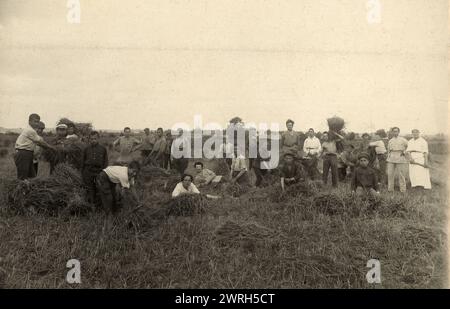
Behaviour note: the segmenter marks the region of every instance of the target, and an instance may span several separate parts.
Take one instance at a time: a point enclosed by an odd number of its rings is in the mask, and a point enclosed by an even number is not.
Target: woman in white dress
[[[408,141],[408,146],[406,151],[408,155],[409,159],[409,174],[412,187],[422,187],[425,189],[431,189],[431,184],[429,171],[428,164],[428,144],[420,135],[419,129],[412,130],[413,138]]]

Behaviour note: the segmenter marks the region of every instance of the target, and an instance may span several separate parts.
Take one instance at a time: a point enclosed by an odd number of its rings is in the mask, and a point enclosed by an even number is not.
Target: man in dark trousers
[[[289,186],[293,184],[298,183],[305,180],[305,172],[300,164],[294,162],[295,152],[291,151],[287,151],[289,152],[284,153],[284,161],[280,173],[281,186],[283,193],[285,190],[285,186]]]
[[[327,131],[322,134],[324,142],[322,144],[323,170],[323,183],[327,185],[329,172],[331,169],[332,181],[332,186],[337,188],[338,184],[338,152],[336,143],[340,139],[331,140]]]
[[[42,137],[38,135],[37,131],[39,127],[40,120],[40,116],[37,114],[30,114],[28,122],[28,126],[21,133],[17,139],[15,145],[15,149],[14,160],[17,170],[17,175],[18,179],[23,180],[35,177],[36,174],[33,163],[34,153],[36,145],[40,146],[40,147],[53,149],[54,148],[44,141]]]
[[[97,190],[96,185],[96,179],[99,173],[108,166],[108,158],[107,149],[98,143],[99,137],[99,133],[96,131],[92,131],[90,134],[90,144],[85,148],[83,152],[82,169],[82,174],[84,183],[87,188],[88,194],[88,201],[93,204],[97,202],[96,199]]]
[[[352,178],[351,187],[352,192],[358,196],[361,197],[365,195],[375,196],[379,194],[378,179],[376,171],[373,168],[369,167],[369,154],[363,152],[358,156],[359,160],[359,166],[356,168]]]

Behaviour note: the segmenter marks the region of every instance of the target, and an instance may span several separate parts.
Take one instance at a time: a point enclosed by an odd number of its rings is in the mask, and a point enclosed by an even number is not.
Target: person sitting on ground
[[[172,193],[172,198],[178,197],[179,195],[186,194],[200,194],[200,192],[193,182],[192,184],[193,178],[193,176],[189,174],[183,174],[181,178],[181,182],[178,183],[174,189]]]
[[[136,201],[138,200],[137,194],[133,188],[136,177],[140,169],[140,165],[137,161],[133,161],[127,165],[129,166],[109,166],[101,171],[96,178],[97,189],[99,190],[101,198],[102,205],[107,214],[110,215],[116,213],[118,209],[116,198],[116,185],[120,184],[122,191],[122,195],[128,190]]]
[[[281,175],[281,183],[282,191],[285,192],[285,186],[289,186],[291,185],[305,180],[305,174],[301,165],[296,163],[294,160],[295,156],[292,152],[288,152],[284,154],[284,160],[280,175]]]
[[[359,161],[359,165],[355,170],[352,178],[351,187],[352,192],[361,197],[368,194],[373,197],[379,193],[378,179],[376,171],[373,168],[369,167],[369,154],[365,153],[360,153],[358,157]]]
[[[195,170],[196,168],[197,173],[194,178],[194,184],[199,188],[204,187],[210,184],[211,184],[215,187],[221,181],[222,177],[223,176],[217,175],[211,170],[206,168],[204,168],[203,162],[197,162],[194,164]]]

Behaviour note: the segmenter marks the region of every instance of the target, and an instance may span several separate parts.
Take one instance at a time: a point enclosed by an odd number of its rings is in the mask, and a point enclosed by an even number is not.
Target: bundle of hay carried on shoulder
[[[61,163],[67,163],[71,165],[77,169],[81,169],[82,162],[81,162],[83,153],[88,141],[89,135],[92,130],[92,123],[84,123],[74,122],[66,118],[61,118],[58,122],[58,124],[65,124],[68,126],[74,126],[76,138],[67,138],[59,145],[54,149],[43,149],[43,158],[52,165],[54,166]]]
[[[75,122],[67,118],[61,118],[58,122],[58,124],[65,124],[68,126],[73,125],[75,128],[75,134],[79,136],[82,140],[89,137],[89,135],[92,131],[93,130],[92,123],[82,122]]]
[[[35,178],[23,181],[19,180],[14,180],[9,184],[10,190],[7,191],[7,207],[20,214],[31,212],[35,212],[44,213],[50,215],[56,215],[61,212],[71,214],[84,214],[92,210],[92,206],[86,202],[85,198],[86,194],[81,175],[77,170],[66,164],[60,164],[56,166],[53,174],[49,176]]]

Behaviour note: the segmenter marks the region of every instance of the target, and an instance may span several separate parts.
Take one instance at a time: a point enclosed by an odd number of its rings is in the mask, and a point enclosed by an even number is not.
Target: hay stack
[[[320,193],[313,197],[313,203],[316,210],[321,213],[332,215],[343,213],[345,211],[346,205],[344,199],[336,193]]]
[[[330,131],[334,131],[334,132],[338,133],[343,130],[345,126],[345,120],[339,117],[335,116],[327,119],[328,126]]]
[[[73,124],[75,127],[75,132],[78,136],[83,137],[88,137],[93,127],[92,128],[92,123],[79,122],[75,122],[67,118],[62,118],[57,122],[60,124],[64,124],[69,125]]]
[[[67,164],[59,164],[51,176],[43,177],[39,177],[24,181],[15,180],[11,182],[11,189],[7,193],[7,199],[9,208],[19,213],[24,213],[28,211],[35,211],[45,213],[49,215],[55,215],[64,210],[65,213],[83,213],[91,210],[91,206],[85,201],[85,191],[82,185],[82,179],[80,173]]]
[[[3,158],[7,156],[8,154],[8,149],[3,148],[1,149],[0,150],[0,158]]]
[[[250,187],[247,185],[241,185],[237,183],[228,183],[225,187],[225,194],[236,198],[241,196],[245,194],[250,191]]]
[[[254,245],[258,243],[266,243],[270,241],[278,241],[283,238],[282,234],[274,230],[262,226],[255,223],[240,224],[236,222],[232,221],[227,221],[218,227],[215,232],[215,239],[220,246],[225,247],[229,247],[245,245]]]
[[[197,214],[201,214],[205,213],[208,205],[208,201],[205,195],[199,194],[183,194],[179,196],[170,200],[166,205],[166,214],[169,216],[192,216]]]
[[[138,180],[139,185],[149,192],[163,192],[170,193],[175,187],[180,180],[180,177],[176,174],[167,171],[161,168],[148,166],[143,167],[139,173]]]
[[[217,176],[218,175],[229,175],[230,171],[230,169],[225,159],[221,158],[219,160],[218,158],[217,166],[213,169]]]
[[[272,202],[283,202],[293,198],[302,197],[308,197],[313,196],[319,192],[319,188],[316,182],[312,181],[304,181],[285,187],[285,192],[282,192],[281,188],[277,186],[270,187],[270,192],[269,197]]]
[[[334,117],[328,118],[327,121],[329,129],[329,139],[332,140],[337,140],[338,138],[335,133],[342,135],[345,134],[341,131],[345,128],[345,120],[339,117],[335,116]],[[336,143],[336,147],[338,152],[343,152],[344,150],[344,146],[342,141],[337,141]]]

